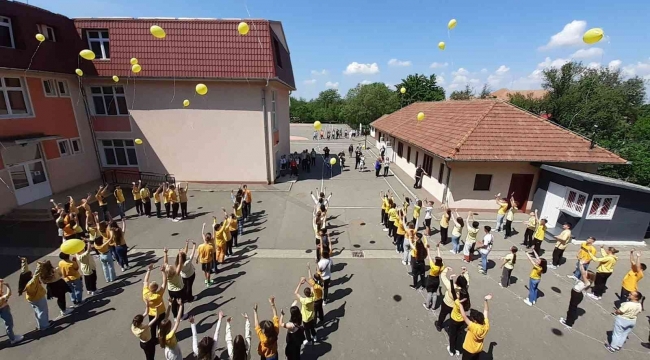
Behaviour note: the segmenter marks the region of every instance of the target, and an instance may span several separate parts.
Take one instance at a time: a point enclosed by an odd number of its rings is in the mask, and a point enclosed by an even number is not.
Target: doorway
[[[512,174],[511,180],[508,192],[508,196],[514,193],[514,197],[515,201],[519,204],[519,210],[526,213],[528,199],[534,178],[534,174]]]
[[[38,144],[26,144],[26,145],[6,147],[2,153],[3,160],[8,167],[9,173],[18,205],[22,205],[50,195],[52,194],[51,188],[40,148]]]

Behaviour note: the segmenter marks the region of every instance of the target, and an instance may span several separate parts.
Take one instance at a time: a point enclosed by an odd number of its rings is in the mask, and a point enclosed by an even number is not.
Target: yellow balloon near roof
[[[238,25],[238,31],[240,35],[246,35],[248,34],[250,29],[249,25],[245,22],[240,22]]]
[[[439,42],[438,47],[440,50],[444,50],[446,46],[445,42]]]
[[[451,19],[448,23],[448,29],[450,30],[455,28],[457,24],[457,20],[455,19]]]
[[[75,72],[78,76],[83,76],[83,71],[80,69],[76,69]]]
[[[130,60],[130,64],[133,65],[139,64],[138,63],[138,59],[136,58],[131,58]]]
[[[419,112],[417,115],[417,120],[420,121],[424,120],[425,116],[426,115],[422,112]]]
[[[88,49],[83,49],[85,50],[80,51],[79,55],[83,58],[87,60],[91,60],[95,59],[95,53],[92,51]]]
[[[39,42],[43,42],[45,39],[44,35],[39,33],[35,35],[35,37]]]
[[[79,239],[70,239],[63,242],[60,247],[61,252],[62,252],[69,255],[76,254],[80,252],[85,249],[85,242]]]
[[[137,64],[133,65],[132,66],[132,72],[135,73],[139,73],[142,69],[141,65]]]
[[[144,142],[140,139],[138,138],[134,140],[135,144],[140,145]]]
[[[196,91],[199,95],[203,95],[207,94],[208,90],[208,87],[204,84],[200,83],[196,85]]]
[[[151,25],[150,31],[153,36],[157,38],[164,38],[166,37],[166,33],[163,28],[157,25],[153,25],[152,27]]]
[[[114,76],[113,74],[112,79],[114,82],[119,82],[119,77],[115,75]]]
[[[603,29],[599,28],[593,28],[589,30],[583,35],[583,41],[588,44],[594,44],[600,41],[604,37],[604,33]]]
[[[190,105],[190,101],[187,99],[186,98],[183,102],[183,106],[186,107],[188,107]]]

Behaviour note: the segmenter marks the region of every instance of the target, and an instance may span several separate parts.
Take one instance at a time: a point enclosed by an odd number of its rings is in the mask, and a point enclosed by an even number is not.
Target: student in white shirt
[[[212,360],[216,358],[216,352],[218,348],[218,340],[221,321],[224,315],[222,311],[219,311],[217,324],[213,338],[207,337],[202,338],[199,343],[198,338],[195,322],[194,324],[194,317],[192,316],[188,319],[191,325],[192,335],[192,345],[193,351],[198,360]]]
[[[485,226],[484,229],[486,235],[484,236],[482,241],[478,243],[476,247],[478,248],[481,257],[481,261],[482,267],[478,269],[481,274],[486,274],[487,270],[487,265],[488,255],[492,249],[494,238],[491,232],[491,226]]]
[[[562,317],[558,320],[568,328],[571,328],[578,317],[578,306],[584,298],[584,295],[587,289],[592,286],[595,275],[593,272],[588,272],[584,270],[584,266],[580,266],[579,268],[581,272],[581,278],[577,280],[571,292],[569,306],[566,317]]]
[[[425,210],[424,223],[427,237],[428,236],[430,236],[431,230],[431,225],[433,208],[434,202],[432,201],[427,201],[425,198],[425,205],[426,203]]]
[[[332,261],[330,258],[330,251],[323,251],[322,257],[318,263],[318,267],[321,277],[323,280],[323,304],[325,305],[328,301],[328,293],[331,277],[331,271]]]

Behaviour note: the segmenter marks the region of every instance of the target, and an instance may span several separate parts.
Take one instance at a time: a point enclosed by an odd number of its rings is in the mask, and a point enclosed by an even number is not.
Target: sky
[[[650,81],[650,22],[646,20],[650,10],[650,1],[644,0],[547,0],[543,2],[526,0],[479,1],[475,0],[402,0],[398,1],[340,0],[317,1],[287,0],[30,0],[30,4],[71,17],[104,17],[108,16],[143,17],[261,18],[282,21],[290,52],[297,89],[292,95],[307,98],[315,98],[319,92],[329,88],[337,88],[343,96],[359,83],[383,82],[392,87],[409,74],[418,73],[428,75],[435,73],[447,93],[464,88],[467,83],[478,91],[487,83],[493,91],[502,88],[522,90],[540,88],[542,69],[559,66],[572,59],[581,61],[586,65],[620,68],[626,76],[638,75]],[[604,28],[605,38],[594,46],[582,43],[583,32],[594,27]],[[456,28],[448,32],[447,24],[452,17],[457,20]],[[437,46],[441,40],[447,44],[443,52]]]

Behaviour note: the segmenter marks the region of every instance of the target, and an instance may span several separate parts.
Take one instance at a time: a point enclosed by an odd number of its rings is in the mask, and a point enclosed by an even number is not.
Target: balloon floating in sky
[[[42,34],[39,33],[35,35],[35,37],[39,42],[43,42],[45,40],[45,36]]]
[[[85,242],[79,239],[70,239],[63,242],[60,247],[61,252],[62,252],[69,255],[76,254],[80,252],[85,248]]]
[[[141,65],[137,64],[133,64],[135,65],[132,65],[132,72],[134,73],[138,73],[142,70]]]
[[[604,37],[604,33],[603,29],[599,28],[592,28],[585,32],[583,36],[583,41],[588,44],[594,44],[600,41]]]
[[[332,165],[335,165],[336,163],[336,158],[332,157],[334,158],[331,158],[329,162],[331,166]]]
[[[140,139],[138,138],[134,140],[135,144],[140,145],[144,142]]]
[[[112,79],[114,82],[119,82],[119,77],[115,75],[114,76],[113,74]]]
[[[188,107],[190,105],[190,101],[187,99],[186,98],[183,102],[183,106],[186,107]]]
[[[83,49],[85,50],[80,51],[79,55],[83,58],[87,60],[92,60],[96,57],[94,52],[88,49]]]
[[[425,116],[426,115],[422,112],[419,112],[417,115],[417,120],[420,121],[424,120]]]
[[[406,93],[406,88],[405,87],[401,87],[400,92],[402,94]]]
[[[240,22],[238,25],[238,31],[240,35],[246,35],[248,34],[250,29],[249,25],[245,22]]]
[[[448,29],[451,30],[455,28],[457,24],[457,20],[455,19],[451,19],[448,23]]]
[[[439,42],[438,47],[440,50],[444,50],[446,46],[445,42]]]
[[[322,129],[321,128],[322,125],[320,121],[315,121],[313,125],[314,129],[318,131]]]
[[[136,58],[131,58],[130,60],[130,64],[133,65],[139,64],[138,63],[138,59]]]
[[[80,69],[76,69],[75,72],[78,76],[83,76],[83,71]]]
[[[208,87],[204,84],[200,83],[196,85],[196,91],[199,95],[203,95],[207,94],[208,90]]]
[[[157,25],[153,25],[150,29],[151,34],[155,37],[161,39],[166,37],[166,33],[163,28]]]

